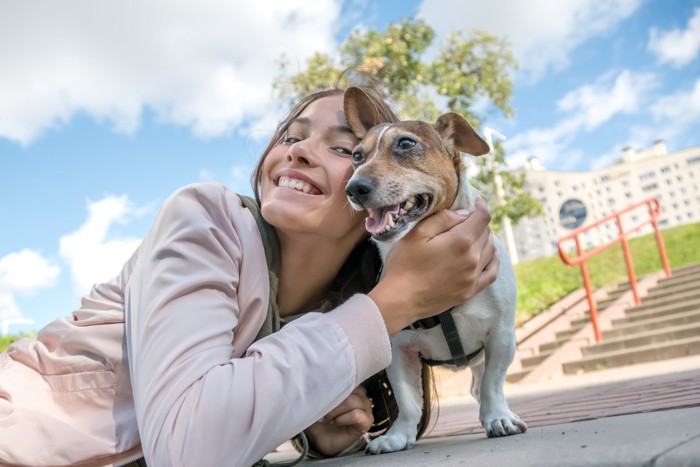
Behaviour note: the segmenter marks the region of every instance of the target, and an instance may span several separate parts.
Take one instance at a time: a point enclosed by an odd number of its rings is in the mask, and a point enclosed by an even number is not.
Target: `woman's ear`
[[[349,126],[357,138],[363,138],[369,129],[381,123],[379,112],[375,105],[366,93],[362,89],[355,87],[349,87],[344,94],[344,113]]]

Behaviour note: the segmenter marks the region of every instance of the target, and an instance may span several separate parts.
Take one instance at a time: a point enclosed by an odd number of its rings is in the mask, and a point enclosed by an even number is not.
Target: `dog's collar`
[[[439,324],[441,327],[449,348],[452,359],[441,361],[436,360],[421,358],[423,362],[431,366],[452,364],[458,367],[463,367],[468,365],[470,361],[476,357],[484,348],[484,346],[469,354],[465,354],[452,314],[452,308],[440,314],[429,318],[417,321],[409,328],[416,329],[431,329]]]

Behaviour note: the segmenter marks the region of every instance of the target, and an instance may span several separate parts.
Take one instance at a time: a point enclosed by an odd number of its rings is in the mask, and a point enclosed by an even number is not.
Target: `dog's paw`
[[[365,451],[368,454],[379,454],[399,451],[412,447],[416,440],[414,436],[410,436],[403,433],[395,433],[393,434],[388,434],[380,436],[369,443]]]
[[[509,411],[508,412],[493,416],[482,417],[481,422],[489,438],[508,436],[523,433],[527,430],[527,425],[516,415]]]

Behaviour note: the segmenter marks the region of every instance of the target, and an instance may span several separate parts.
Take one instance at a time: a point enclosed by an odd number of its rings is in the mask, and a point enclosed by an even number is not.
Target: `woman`
[[[266,317],[270,285],[260,233],[251,214],[237,196],[218,184],[201,184],[184,187],[166,201],[139,248],[113,281],[95,286],[72,316],[49,323],[34,339],[19,339],[0,359],[0,465],[101,465],[122,461],[143,452],[149,465],[249,465],[305,428],[314,447],[326,455],[334,455],[356,442],[372,425],[371,405],[360,383],[390,364],[389,337],[417,319],[431,316],[466,300],[495,280],[498,263],[488,229],[489,216],[482,205],[473,214],[445,212],[426,220],[396,246],[386,261],[383,279],[366,294],[358,293],[325,313],[307,313],[277,331],[253,343]],[[357,141],[344,120],[341,89],[309,95],[282,122],[255,171],[255,185],[260,194],[262,214],[279,236],[280,264],[276,302],[282,319],[320,308],[349,281],[354,269],[342,266],[368,243],[362,217],[346,204],[344,187],[353,170],[349,156]],[[375,96],[387,119],[394,118],[387,106]],[[347,281],[338,277],[350,271]]]

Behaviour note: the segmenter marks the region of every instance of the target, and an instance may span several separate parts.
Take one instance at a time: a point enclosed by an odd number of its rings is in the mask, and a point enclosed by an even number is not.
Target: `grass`
[[[566,266],[558,256],[554,256],[521,263],[515,266],[518,285],[517,320],[520,323],[544,310],[569,293],[583,287],[580,267]],[[689,264],[700,263],[700,223],[695,223],[665,230],[662,232],[671,268],[678,268]],[[593,286],[597,287],[627,281],[627,273],[621,246],[617,244],[589,261],[589,272]],[[630,240],[630,246],[637,278],[662,269],[654,235],[647,235]],[[0,352],[4,351],[13,341],[22,336],[0,336]]]
[[[2,352],[11,344],[16,340],[22,337],[24,337],[28,336],[27,334],[23,334],[21,335],[16,335],[0,336],[0,352]]]
[[[569,293],[583,287],[583,282],[579,266],[567,266],[557,255],[521,263],[515,266],[515,270],[518,283],[517,321],[521,322],[544,310]],[[670,265],[672,269],[695,263],[700,263],[700,223],[696,223],[663,230],[662,234]],[[628,280],[627,271],[621,245],[617,244],[588,261],[589,274],[594,288],[621,282]],[[630,247],[636,276],[640,277],[661,270],[662,266],[654,235],[650,234],[630,240]]]

